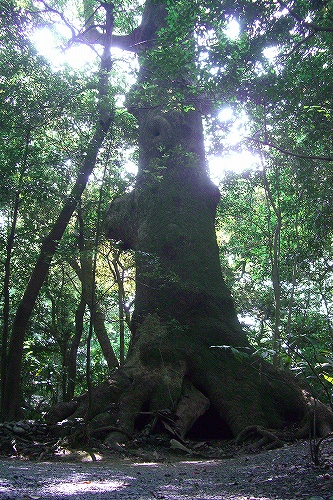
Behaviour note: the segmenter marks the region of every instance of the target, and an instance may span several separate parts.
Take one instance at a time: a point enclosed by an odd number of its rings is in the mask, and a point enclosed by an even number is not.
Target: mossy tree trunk
[[[140,165],[135,189],[112,203],[107,216],[108,236],[112,239],[121,240],[125,248],[134,249],[136,261],[136,288],[135,307],[132,323],[132,340],[126,361],[110,380],[98,388],[94,398],[92,428],[111,426],[112,431],[105,440],[112,444],[125,440],[132,435],[143,411],[161,415],[166,410],[174,414],[179,435],[183,437],[197,418],[211,406],[211,414],[222,435],[236,436],[251,425],[278,430],[290,426],[303,427],[311,414],[311,400],[292,376],[253,356],[250,345],[239,323],[230,293],[221,274],[218,249],[215,232],[215,213],[219,198],[218,188],[209,179],[206,168],[202,120],[198,109],[185,112],[170,110],[166,112],[160,106],[138,105],[131,103],[131,111],[137,115],[139,126]],[[70,415],[78,417],[85,415],[87,396],[82,396],[69,407],[54,410],[48,418],[55,420]],[[333,421],[330,412],[318,404],[318,432],[324,434],[331,429]],[[146,8],[143,25],[147,26],[150,10]],[[163,21],[163,15],[154,18]]]

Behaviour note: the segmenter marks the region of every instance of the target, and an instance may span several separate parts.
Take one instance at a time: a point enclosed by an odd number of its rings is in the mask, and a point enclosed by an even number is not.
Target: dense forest
[[[71,416],[96,419],[95,426],[112,426],[110,442],[128,439],[136,426],[148,423],[138,415],[176,414],[178,424],[172,429],[182,438],[197,419],[206,414],[225,429],[220,435],[235,435],[252,425],[282,430],[292,424],[300,428],[310,419],[305,408],[317,408],[321,434],[332,430],[333,346],[333,288],[332,231],[333,218],[332,82],[333,2],[329,0],[254,1],[124,0],[103,3],[96,0],[1,0],[0,116],[1,360],[1,420],[41,417],[51,410],[51,421]],[[116,406],[110,421],[105,419],[105,409]]]

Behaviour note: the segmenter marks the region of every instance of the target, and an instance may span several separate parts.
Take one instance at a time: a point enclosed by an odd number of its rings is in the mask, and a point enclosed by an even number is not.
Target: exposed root
[[[120,432],[123,434],[127,435],[128,439],[132,439],[133,436],[121,429],[117,427],[113,426],[109,425],[111,426],[106,426],[100,427],[96,429],[91,429],[89,433],[91,437],[92,436],[98,436],[98,437],[102,434],[113,432]]]
[[[325,442],[333,440],[333,431],[325,436],[317,440],[315,439],[310,439],[310,443],[311,457],[313,461],[316,466],[322,465],[322,444]]]
[[[126,432],[120,431],[112,431],[112,432],[108,434],[104,441],[104,444],[108,447],[116,451],[124,452],[125,451],[124,446],[124,444],[128,442],[129,438],[128,434]]]
[[[244,430],[240,432],[236,439],[236,444],[240,445],[243,444],[246,451],[263,450],[269,450],[281,447],[285,444],[277,435],[259,426],[254,425],[245,428]]]
[[[142,432],[142,433],[146,435],[150,435],[154,432],[156,428],[159,421],[167,431],[171,434],[175,436],[179,439],[181,439],[179,427],[178,425],[179,417],[169,409],[165,409],[163,410],[158,410],[155,412],[140,412],[141,415],[151,415],[152,419],[145,427]]]

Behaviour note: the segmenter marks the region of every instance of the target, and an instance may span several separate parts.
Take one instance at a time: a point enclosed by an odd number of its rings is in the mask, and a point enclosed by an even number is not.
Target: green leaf
[[[329,383],[333,385],[333,377],[328,375],[324,373],[322,374],[325,380],[329,382]]]

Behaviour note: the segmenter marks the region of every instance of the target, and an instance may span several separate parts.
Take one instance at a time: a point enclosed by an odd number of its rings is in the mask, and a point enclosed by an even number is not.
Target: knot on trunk
[[[126,194],[119,198],[117,198],[111,203],[107,212],[104,225],[105,225],[105,231],[108,238],[116,241],[120,241],[123,243],[124,249],[136,249],[137,233],[137,211],[134,190],[133,192]]]

